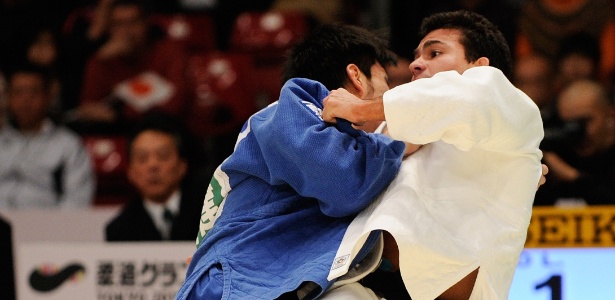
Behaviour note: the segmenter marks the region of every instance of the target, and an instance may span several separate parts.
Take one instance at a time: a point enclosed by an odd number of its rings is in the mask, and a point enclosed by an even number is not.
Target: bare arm
[[[469,299],[475,283],[478,272],[478,269],[476,269],[448,289],[437,298],[439,300],[454,300]],[[385,231],[383,232],[384,244],[383,257],[390,261],[392,265],[392,271],[399,270],[399,251],[394,237],[389,232]]]
[[[473,289],[478,273],[478,268],[469,274],[461,280],[447,290],[436,299],[438,300],[454,300],[469,299]]]
[[[337,118],[345,119],[354,124],[362,124],[369,121],[384,121],[385,119],[383,101],[382,96],[369,100],[364,100],[360,99],[341,87],[340,89],[333,90],[323,101],[324,106],[322,114],[324,121],[332,123],[335,123]]]
[[[113,1],[111,0],[100,0],[96,6],[93,18],[87,32],[87,38],[93,41],[100,39],[104,35],[108,28],[111,10],[111,8]]]

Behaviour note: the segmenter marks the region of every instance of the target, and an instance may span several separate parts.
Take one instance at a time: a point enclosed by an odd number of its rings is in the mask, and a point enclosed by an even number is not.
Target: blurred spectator
[[[587,33],[580,32],[571,34],[563,38],[555,58],[557,63],[556,68],[556,91],[559,92],[573,81],[585,79],[594,80],[599,80],[601,54],[598,40]]]
[[[545,129],[545,138],[541,147],[544,152],[544,162],[549,168],[546,184],[537,191],[535,205],[599,205],[615,203],[615,141],[615,109],[609,101],[604,87],[596,81],[580,80],[572,83],[559,95],[557,106],[559,115],[563,123],[561,127]]]
[[[57,43],[56,38],[51,29],[46,28],[42,28],[33,35],[26,51],[27,60],[32,64],[43,67],[52,68],[56,62],[58,53],[57,48]]]
[[[60,28],[63,21],[70,10],[84,2],[84,0],[41,1],[35,0],[0,0],[0,46],[0,65],[6,68],[13,68],[17,66],[21,63],[20,59],[24,53],[23,48],[27,42],[31,32],[36,28],[46,27],[56,31]]]
[[[168,240],[195,240],[199,226],[200,215],[206,187],[202,184],[196,185],[192,182],[198,182],[198,177],[187,176],[189,169],[189,151],[185,133],[180,125],[175,120],[158,115],[152,115],[144,120],[130,137],[128,146],[129,152],[128,178],[139,194],[131,201],[126,204],[121,211],[106,227],[106,240],[111,241],[145,241]]]
[[[62,112],[73,110],[78,105],[83,81],[84,68],[88,59],[103,45],[106,40],[109,26],[111,7],[114,0],[98,0],[94,4],[74,8],[64,21],[60,37],[60,54],[61,66],[60,71],[63,75],[62,100]]]
[[[516,86],[525,93],[536,103],[540,110],[544,127],[551,127],[557,119],[557,113],[556,104],[557,94],[554,85],[555,81],[554,79],[555,73],[550,60],[546,57],[533,54],[516,59],[514,64],[513,77],[513,81]]]
[[[94,189],[94,179],[90,159],[80,138],[65,128],[56,124],[47,116],[51,105],[50,92],[51,80],[43,70],[33,65],[15,69],[8,77],[8,114],[9,122],[0,131],[0,208],[41,208],[60,207],[65,208],[88,207],[92,200]]]
[[[85,71],[80,103],[73,117],[80,132],[92,130],[99,131],[100,127],[88,125],[102,125],[102,131],[121,130],[126,121],[129,125],[139,120],[148,111],[163,111],[180,118],[186,111],[187,88],[185,86],[185,74],[187,63],[187,57],[176,44],[160,37],[161,33],[156,34],[151,29],[148,13],[138,0],[117,0],[112,4],[108,39],[88,62]]]
[[[233,25],[237,17],[243,12],[256,11],[263,12],[268,10],[271,6],[273,0],[254,0],[250,1],[240,0],[217,0],[215,5],[210,11],[212,16],[214,17],[216,33],[217,43],[219,50],[225,51],[229,49],[230,38]]]
[[[568,35],[580,32],[587,33],[599,41],[600,51],[603,55],[600,60],[600,79],[604,78],[615,69],[615,15],[612,0],[524,0],[522,4],[521,12],[519,16],[519,34],[517,38],[516,54],[517,58],[531,53],[536,53],[551,57],[555,57],[562,41]]]
[[[61,98],[61,92],[63,87],[59,72],[59,47],[56,34],[50,27],[41,27],[28,34],[28,40],[25,50],[24,56],[25,63],[37,66],[46,70],[52,80],[50,88],[51,106],[51,113],[56,114],[60,113],[62,109]]]

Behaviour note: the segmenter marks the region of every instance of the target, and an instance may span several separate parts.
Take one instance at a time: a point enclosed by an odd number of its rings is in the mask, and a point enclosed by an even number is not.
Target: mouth
[[[161,183],[161,179],[159,178],[148,178],[146,181],[148,185],[157,185]]]

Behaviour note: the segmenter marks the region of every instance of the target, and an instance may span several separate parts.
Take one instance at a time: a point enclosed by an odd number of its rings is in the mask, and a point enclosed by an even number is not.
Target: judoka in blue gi
[[[281,91],[280,99],[250,117],[238,137],[234,151],[216,170],[206,195],[197,242],[198,247],[191,260],[185,282],[177,295],[177,299],[315,299],[327,291],[336,281],[326,279],[345,230],[356,215],[373,201],[396,176],[406,149],[405,144],[381,134],[368,134],[361,129],[374,130],[368,124],[358,127],[342,121],[335,125],[324,122],[321,116],[322,100],[334,89],[343,87],[360,98],[368,99],[380,96],[388,89],[385,66],[396,63],[396,56],[387,49],[387,41],[364,29],[347,25],[329,24],[315,29],[291,53],[285,71],[286,81]],[[374,248],[380,240],[380,232],[376,231],[366,239],[355,261],[362,261],[371,250],[381,251],[381,246]],[[377,259],[371,266],[377,268],[378,254]]]

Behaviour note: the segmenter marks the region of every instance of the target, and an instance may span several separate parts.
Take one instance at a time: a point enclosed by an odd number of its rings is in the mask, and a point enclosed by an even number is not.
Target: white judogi
[[[538,147],[543,137],[543,127],[538,108],[530,98],[513,86],[498,69],[491,67],[473,67],[461,75],[455,71],[441,72],[428,79],[421,79],[394,88],[384,94],[384,104],[389,133],[393,138],[425,146],[405,160],[398,176],[378,199],[355,219],[346,233],[328,279],[337,278],[346,272],[348,265],[339,265],[340,258],[349,257],[362,246],[361,240],[371,231],[377,229],[388,230],[395,238],[399,246],[401,274],[407,289],[414,300],[433,299],[474,270],[481,267],[470,299],[506,299],[526,236],[532,210],[533,200],[541,173],[541,152]]]

